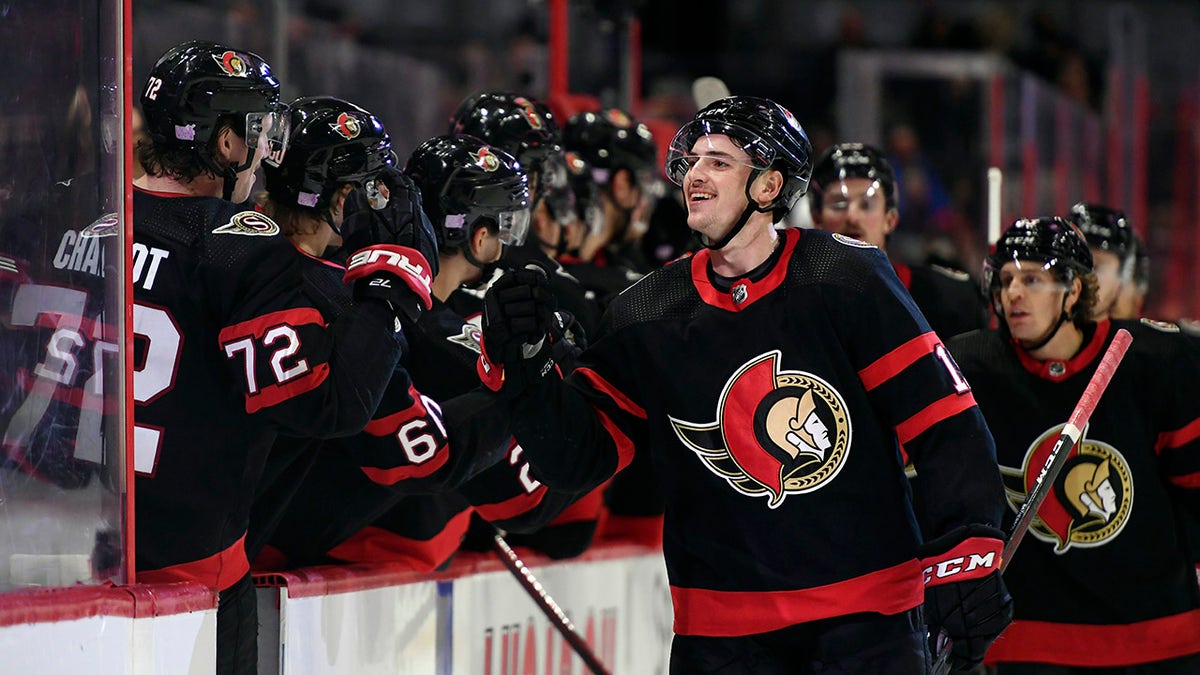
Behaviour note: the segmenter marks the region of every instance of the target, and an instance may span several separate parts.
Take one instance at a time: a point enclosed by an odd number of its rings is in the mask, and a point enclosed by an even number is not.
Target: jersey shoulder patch
[[[963,271],[939,265],[932,264],[928,266],[930,270],[953,280],[961,282],[971,282],[970,275]]]
[[[279,226],[266,215],[255,211],[241,211],[233,215],[228,222],[212,230],[212,234],[228,234],[248,236],[274,236],[280,232]]]
[[[1180,332],[1180,328],[1178,324],[1163,321],[1146,318],[1141,318],[1140,321],[1142,324],[1163,332],[1176,333]]]
[[[842,244],[858,248],[871,249],[878,248],[872,244],[850,237],[837,233],[833,233],[832,238]]]

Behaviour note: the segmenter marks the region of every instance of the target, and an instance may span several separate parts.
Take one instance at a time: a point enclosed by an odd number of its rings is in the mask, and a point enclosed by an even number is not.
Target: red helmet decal
[[[214,60],[218,63],[223,71],[230,76],[239,77],[247,77],[249,74],[249,66],[245,58],[233,51],[228,50],[219,55],[213,55]]]
[[[348,140],[355,138],[361,133],[361,122],[355,117],[346,112],[341,112],[338,117],[336,123],[330,124],[330,127],[343,137]]]
[[[495,172],[500,166],[500,160],[492,151],[490,147],[485,146],[476,153],[476,164],[487,172]]]
[[[628,128],[633,126],[632,119],[624,112],[618,109],[609,109],[606,113],[607,119],[614,125],[620,128]]]
[[[529,99],[522,97],[515,97],[514,102],[524,110],[524,117],[533,129],[541,130],[545,126],[541,115],[537,110]]]

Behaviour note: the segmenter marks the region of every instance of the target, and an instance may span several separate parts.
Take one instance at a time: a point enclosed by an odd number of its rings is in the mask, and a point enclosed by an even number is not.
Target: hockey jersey
[[[359,432],[371,418],[400,355],[403,342],[394,315],[383,302],[355,305],[335,320],[322,310],[303,274],[310,261],[298,253],[269,218],[218,199],[134,191],[134,363],[137,564],[140,581],[196,580],[222,590],[238,580],[249,570],[243,546],[253,496],[268,451],[278,431],[317,438]]]
[[[987,327],[987,308],[978,285],[965,272],[936,265],[914,267],[899,263],[893,263],[896,273],[935,332],[945,341],[959,334]]]
[[[773,256],[745,277],[726,281],[713,275],[707,250],[666,266],[622,293],[607,311],[600,334],[565,381],[550,378],[514,401],[514,434],[531,457],[539,479],[561,489],[582,489],[598,484],[630,463],[635,451],[649,454],[666,504],[663,544],[678,634],[728,636],[761,633],[804,622],[859,612],[900,613],[923,603],[923,583],[917,548],[923,542],[968,524],[997,525],[1003,497],[990,436],[965,381],[878,249],[848,238],[817,231],[786,230]],[[902,442],[921,472],[914,484],[923,506],[914,510],[898,447]]]
[[[1200,512],[1200,347],[1170,323],[1105,320],[1088,330],[1079,353],[1068,361],[1037,361],[992,330],[971,333],[952,340],[951,348],[993,430],[1008,501],[1005,520],[1008,529],[1117,328],[1126,328],[1134,335],[1131,346],[1091,416],[1089,423],[1004,575],[1014,601],[1014,621],[989,650],[989,662],[1024,661],[1077,666],[1118,666],[1158,661],[1200,652],[1200,594],[1181,516]]]

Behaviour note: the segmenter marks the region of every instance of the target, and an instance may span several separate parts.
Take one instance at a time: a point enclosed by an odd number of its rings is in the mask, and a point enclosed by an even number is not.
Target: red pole
[[[569,13],[568,0],[548,0],[549,50],[548,98],[559,96],[565,96],[569,91]]]
[[[133,144],[132,140],[133,92],[133,62],[132,45],[133,35],[132,0],[121,0],[121,26],[119,46],[122,50],[123,64],[120,73],[120,89],[123,99],[123,127],[121,136],[124,145],[122,177],[124,212],[123,224],[124,236],[124,344],[122,350],[124,366],[123,378],[124,384],[124,501],[124,582],[131,585],[136,583],[135,492],[135,478],[134,435],[135,408],[133,378],[133,258],[132,253],[133,227]]]
[[[630,89],[629,96],[631,111],[636,119],[642,115],[642,27],[639,17],[630,17],[629,26],[629,83]]]

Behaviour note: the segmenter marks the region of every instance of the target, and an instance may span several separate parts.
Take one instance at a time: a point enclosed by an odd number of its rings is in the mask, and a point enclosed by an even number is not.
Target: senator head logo
[[[532,102],[528,99],[524,97],[515,97],[514,102],[521,107],[523,117],[532,129],[539,130],[544,128],[545,124],[542,116]]]
[[[228,50],[219,55],[213,54],[212,57],[227,75],[235,77],[248,77],[249,73],[249,67],[246,60],[239,54],[233,51]]]
[[[732,488],[748,496],[767,497],[769,508],[777,508],[787,495],[812,492],[830,483],[845,464],[851,441],[851,425],[844,400],[830,384],[809,372],[780,370],[781,351],[773,350],[752,359],[739,368],[726,382],[717,404],[715,421],[698,423],[670,418],[677,437],[694,452],[710,471],[727,481]]]
[[[490,148],[486,146],[479,149],[475,158],[475,163],[486,172],[495,172],[500,166],[500,160]]]
[[[1031,525],[1030,532],[1040,540],[1054,545],[1055,552],[1061,554],[1073,547],[1084,548],[1102,546],[1115,538],[1127,523],[1133,502],[1133,484],[1128,464],[1122,454],[1113,446],[1087,437],[1085,435],[1071,453]],[[1023,504],[1062,429],[1061,424],[1044,432],[1026,451],[1021,469],[1001,467],[1005,482],[1007,499],[1014,512]]]
[[[360,121],[354,116],[346,112],[343,112],[338,115],[337,121],[328,125],[341,136],[348,140],[358,137],[362,129]]]

